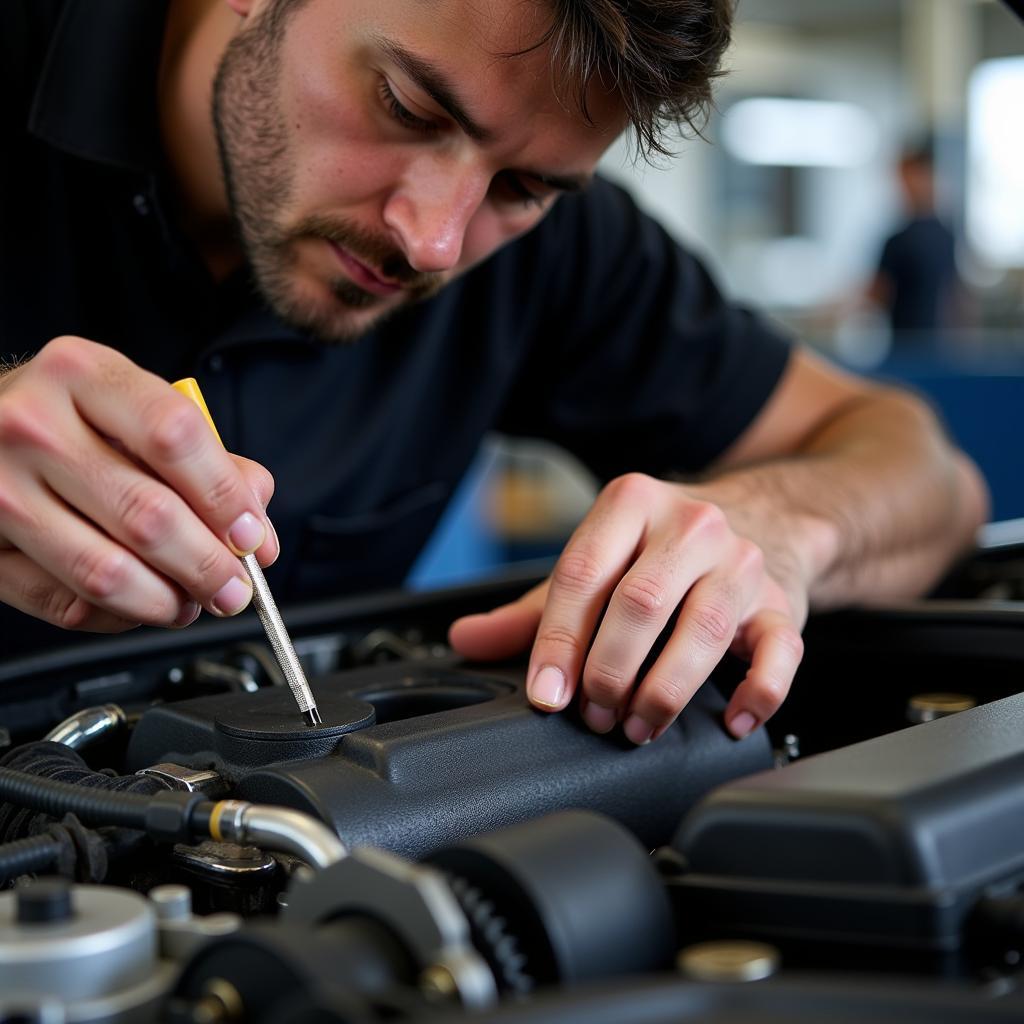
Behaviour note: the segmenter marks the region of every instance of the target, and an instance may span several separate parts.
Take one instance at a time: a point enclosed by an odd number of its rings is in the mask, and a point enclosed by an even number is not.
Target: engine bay
[[[180,633],[145,631],[0,664],[0,1022],[463,1021],[991,1021],[1022,1019],[1020,960],[1024,927],[1024,542],[983,547],[926,600],[811,617],[804,660],[788,702],[768,726],[737,742],[721,726],[721,712],[743,669],[727,659],[662,739],[642,747],[590,732],[573,711],[546,716],[527,705],[522,662],[472,666],[457,659],[443,641],[453,618],[508,601],[536,580],[529,571],[494,582],[430,594],[387,594],[287,609],[287,622],[320,706],[324,725],[309,730],[289,711],[290,697],[254,617],[198,624]]]

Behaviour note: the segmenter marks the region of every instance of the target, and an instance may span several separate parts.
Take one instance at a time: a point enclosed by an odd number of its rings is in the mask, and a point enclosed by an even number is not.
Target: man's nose
[[[388,196],[383,213],[384,222],[394,234],[410,266],[421,273],[447,271],[456,267],[461,257],[467,227],[487,193],[490,178],[475,166],[429,156],[410,165],[397,188]]]

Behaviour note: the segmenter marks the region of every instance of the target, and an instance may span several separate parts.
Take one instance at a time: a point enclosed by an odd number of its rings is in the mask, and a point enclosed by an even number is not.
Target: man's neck
[[[172,0],[169,6],[158,83],[158,99],[161,139],[167,164],[176,188],[181,226],[196,245],[212,276],[218,281],[228,277],[243,261],[243,253],[234,231],[221,169],[211,111],[213,81],[223,49],[239,27],[239,19],[222,0]]]

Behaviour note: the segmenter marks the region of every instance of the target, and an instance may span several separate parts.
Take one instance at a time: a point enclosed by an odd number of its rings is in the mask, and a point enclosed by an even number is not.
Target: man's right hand
[[[33,359],[0,377],[0,601],[67,629],[114,633],[140,624],[180,627],[194,621],[202,607],[219,616],[236,614],[250,602],[251,586],[238,555],[255,551],[262,566],[278,557],[278,541],[264,510],[273,492],[273,478],[261,465],[225,452],[195,405],[165,382],[109,348],[80,338],[64,337],[51,341]]]

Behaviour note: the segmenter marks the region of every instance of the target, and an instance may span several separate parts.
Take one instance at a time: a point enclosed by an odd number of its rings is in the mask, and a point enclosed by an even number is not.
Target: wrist
[[[842,533],[840,523],[801,508],[789,499],[784,488],[769,474],[753,471],[727,475],[697,485],[685,485],[690,496],[716,505],[724,511],[733,531],[759,544],[764,552],[768,571],[785,588],[799,587],[805,594],[812,595],[816,584],[826,578],[840,560],[842,545]]]

